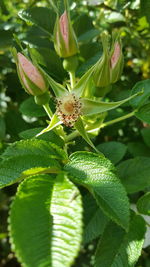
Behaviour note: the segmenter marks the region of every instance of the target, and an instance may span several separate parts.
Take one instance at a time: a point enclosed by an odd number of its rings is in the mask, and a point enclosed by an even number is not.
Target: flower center
[[[65,104],[64,102],[64,108],[68,113],[72,113],[74,110],[74,104],[72,102],[68,103],[70,102],[66,102]]]
[[[80,115],[81,115],[81,111],[82,105],[79,98],[73,93],[71,93],[69,94],[57,99],[57,105],[56,112],[59,118],[66,126],[71,127],[72,127],[77,120]]]

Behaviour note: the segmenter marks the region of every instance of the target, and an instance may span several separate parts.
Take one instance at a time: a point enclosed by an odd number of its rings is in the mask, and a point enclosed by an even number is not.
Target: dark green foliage
[[[109,142],[103,143],[97,146],[98,149],[108,158],[112,161],[112,163],[116,164],[117,163],[123,158],[125,154],[127,149],[125,145],[119,142],[111,141],[113,142]],[[116,151],[116,153],[113,152]]]
[[[57,14],[61,15],[64,11],[64,0],[18,1],[0,0],[0,189],[0,266],[5,267],[111,267],[150,267],[150,242],[148,237],[144,243],[146,227],[149,223],[150,207],[150,33],[150,0],[131,1],[119,0],[107,0],[69,1],[71,21],[78,39],[79,51],[76,58],[78,62],[74,91],[81,97],[82,107],[81,117],[72,128],[61,125],[48,132],[37,135],[49,125],[50,118],[43,108],[35,104],[34,98],[25,93],[18,79],[13,57],[11,53],[13,47],[30,58],[38,66],[49,85],[50,100],[49,105],[53,114],[56,110],[57,98],[62,97],[70,90],[70,75],[63,67],[63,59],[58,56],[54,48],[53,37],[54,26]],[[93,81],[93,73],[90,69],[100,58],[103,54],[101,33],[109,32],[109,46],[112,41],[112,32],[118,33],[122,40],[124,59],[124,67],[122,76],[118,82],[104,88],[96,88]],[[55,114],[53,121],[53,126],[58,121]]]
[[[118,165],[118,174],[128,193],[132,193],[137,192],[144,189],[149,187],[150,185],[150,158],[148,157],[138,157],[124,161]]]
[[[123,232],[123,230],[116,225],[111,223],[107,225],[107,226],[98,245],[95,258],[95,267],[109,267],[107,266],[118,267],[116,266],[122,267],[126,266],[130,267],[135,266],[136,261],[137,261],[142,249],[142,245],[143,245],[146,228],[145,226],[145,222],[142,217],[137,215],[133,215],[133,217],[131,220],[129,231],[128,233]],[[107,252],[109,249],[109,258]]]

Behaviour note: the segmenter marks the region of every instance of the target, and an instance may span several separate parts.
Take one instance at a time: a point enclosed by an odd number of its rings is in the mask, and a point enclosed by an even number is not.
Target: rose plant
[[[8,146],[1,155],[0,170],[0,189],[15,184],[19,184],[14,198],[10,207],[8,225],[11,248],[22,266],[31,267],[64,267],[77,266],[75,260],[79,253],[90,243],[95,248],[87,266],[104,267],[120,267],[135,266],[141,254],[145,235],[147,222],[140,214],[150,215],[150,197],[149,192],[150,180],[148,175],[150,167],[150,160],[146,153],[134,158],[124,158],[127,150],[125,144],[114,141],[110,141],[97,145],[96,140],[105,128],[115,125],[134,117],[145,123],[150,123],[149,109],[150,81],[144,80],[136,83],[130,93],[121,99],[111,100],[116,82],[123,84],[123,72],[124,62],[122,38],[124,29],[115,29],[110,34],[105,28],[100,32],[92,26],[91,30],[94,35],[91,39],[90,45],[98,43],[99,38],[102,46],[98,46],[99,50],[95,61],[90,65],[83,56],[82,46],[88,47],[88,43],[82,44],[82,39],[77,36],[77,27],[72,16],[71,1],[50,1],[50,7],[36,7],[35,14],[33,9],[19,11],[19,16],[26,21],[41,29],[43,38],[50,40],[51,54],[54,60],[53,62],[45,47],[41,49],[20,40],[18,36],[14,35],[15,44],[11,51],[21,85],[30,97],[21,104],[20,111],[26,116],[33,112],[33,117],[44,116],[45,120],[45,127],[25,130],[21,134],[24,140],[17,141]],[[35,16],[36,12],[43,12],[42,22]],[[78,141],[85,144],[83,149],[78,150]],[[149,128],[143,130],[143,138],[148,142],[145,135]],[[52,22],[49,28],[46,23],[47,17]],[[55,60],[59,71],[55,70]],[[135,197],[135,203],[131,200]]]

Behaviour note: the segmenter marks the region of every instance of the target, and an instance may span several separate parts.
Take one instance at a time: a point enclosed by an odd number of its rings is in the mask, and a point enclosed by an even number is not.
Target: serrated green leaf
[[[52,258],[53,262],[52,266],[70,267],[74,260],[74,258],[77,254],[80,247],[82,230],[82,216],[81,199],[80,194],[76,186],[74,185],[63,175],[59,175],[54,186],[52,195],[51,208],[51,213],[53,217],[53,225],[54,223],[52,234]]]
[[[18,156],[31,156],[33,155],[46,156],[49,158],[53,158],[61,160],[64,159],[64,160],[67,159],[67,156],[63,149],[62,149],[55,144],[51,143],[52,142],[47,142],[43,140],[31,139],[27,140],[22,140],[14,143],[9,146],[1,156],[2,158],[6,158]]]
[[[36,155],[32,154],[33,155],[27,155],[11,157],[2,161],[0,164],[0,188],[10,185],[19,181],[26,177],[34,174],[41,173],[41,167],[44,168],[43,171],[45,173],[53,172],[55,173],[60,171],[60,167],[59,163],[55,160],[45,156]],[[28,176],[26,172],[26,171],[28,170],[29,171]]]
[[[86,244],[92,241],[100,236],[103,232],[106,225],[108,221],[108,219],[104,214],[97,204],[94,198],[90,194],[86,194],[83,198],[84,212],[84,235],[83,240],[84,244]]]
[[[66,165],[65,169],[69,172],[73,180],[78,183],[84,186],[92,193],[98,204],[106,216],[107,216],[123,227],[124,229],[128,229],[129,217],[129,204],[127,196],[124,188],[117,177],[115,173],[115,169],[112,163],[107,159],[103,156],[88,152],[76,152],[70,156],[70,162]]]
[[[48,132],[42,135],[37,137],[37,139],[48,141],[49,141],[62,147],[64,144],[64,142],[62,138],[61,138],[57,135],[56,135],[54,131],[49,131],[51,132]],[[39,128],[35,128],[27,130],[24,131],[19,133],[19,136],[23,139],[28,139],[35,138],[36,135],[44,129],[40,127]]]
[[[113,222],[109,222],[106,227],[103,234],[97,247],[95,258],[95,262],[94,267],[111,267],[115,257],[118,254],[119,250],[120,247],[123,241],[123,239],[125,235],[125,231],[120,227],[114,223]]]
[[[24,267],[28,267],[30,266],[34,267],[39,266],[51,266],[50,244],[51,242],[51,231],[53,222],[52,217],[49,211],[50,201],[54,180],[54,176],[44,175],[39,175],[23,181],[18,188],[18,191],[14,200],[11,207],[9,221],[10,243],[11,241],[12,250],[15,251],[17,257]]]
[[[10,239],[13,251],[15,251],[17,257],[24,267],[35,267],[39,266],[56,267],[56,266],[63,267],[70,267],[70,266],[77,254],[80,246],[82,229],[82,225],[81,221],[82,217],[81,198],[78,189],[65,177],[61,174],[55,181],[55,177],[48,175],[38,175],[25,180],[19,187],[11,208],[9,220],[9,225]],[[72,195],[75,190],[79,195],[74,199],[72,199]]]
[[[139,212],[146,215],[150,215],[150,192],[148,192],[140,198],[139,199],[137,203],[137,208]]]
[[[45,48],[49,49],[52,43],[51,42],[51,38],[48,38],[51,36],[46,32],[48,31],[43,31],[39,26],[33,25],[29,27],[28,26],[28,31],[24,32],[23,36],[23,40],[22,41],[29,47],[38,47],[39,49],[41,48]]]
[[[108,224],[107,228],[106,228],[102,237],[99,242],[96,254],[94,267],[134,267],[141,253],[142,248],[144,241],[144,237],[146,229],[144,220],[141,216],[135,215],[133,215],[130,224],[129,232],[125,234],[122,229],[118,226],[112,223]]]
[[[39,27],[40,28],[49,35],[53,33],[54,26],[56,17],[55,13],[50,9],[45,7],[35,7],[25,10],[21,10],[18,14],[20,18],[24,20],[28,23],[31,23]],[[44,17],[44,21],[43,19]]]
[[[0,188],[4,187],[14,183],[32,174],[40,173],[42,172],[47,173],[58,173],[61,167],[58,160],[67,160],[65,152],[56,145],[46,141],[40,140],[30,139],[32,140],[24,140],[13,144],[9,147],[6,150],[1,156],[3,159],[0,164]]]
[[[119,178],[120,178],[128,193],[134,193],[142,190],[150,186],[150,158],[146,157],[135,157],[137,158],[127,160],[120,163],[117,167]]]
[[[112,141],[108,142],[102,143],[97,146],[97,149],[101,151],[105,156],[106,157],[111,160],[113,164],[115,164],[119,162],[124,156],[126,152],[127,148],[123,143]]]

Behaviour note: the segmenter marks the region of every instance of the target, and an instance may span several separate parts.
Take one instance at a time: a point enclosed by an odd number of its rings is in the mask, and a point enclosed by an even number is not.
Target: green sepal
[[[61,124],[63,123],[59,120],[59,119],[56,114],[54,114],[48,126],[49,127],[47,127],[41,131],[41,132],[36,135],[36,137],[40,136],[41,135],[52,130]]]
[[[105,102],[94,100],[92,100],[87,98],[83,98],[79,101],[81,101],[83,105],[82,112],[83,115],[92,115],[108,111],[112,109],[114,109],[123,104],[127,102],[133,98],[134,98],[140,94],[138,93],[135,94],[123,100],[116,102]]]
[[[86,131],[82,120],[80,116],[74,126],[79,133],[86,142],[99,154],[101,154],[100,151],[97,150],[93,143],[90,139]]]
[[[89,83],[91,82],[92,76],[95,66],[95,65],[91,67],[80,79],[72,91],[72,92],[79,97],[83,97],[85,92],[87,88]]]
[[[104,33],[102,36],[103,53],[102,56],[95,65],[93,78],[96,87],[103,87],[108,86],[111,82],[110,65],[110,57],[109,53],[108,44],[109,36]]]

